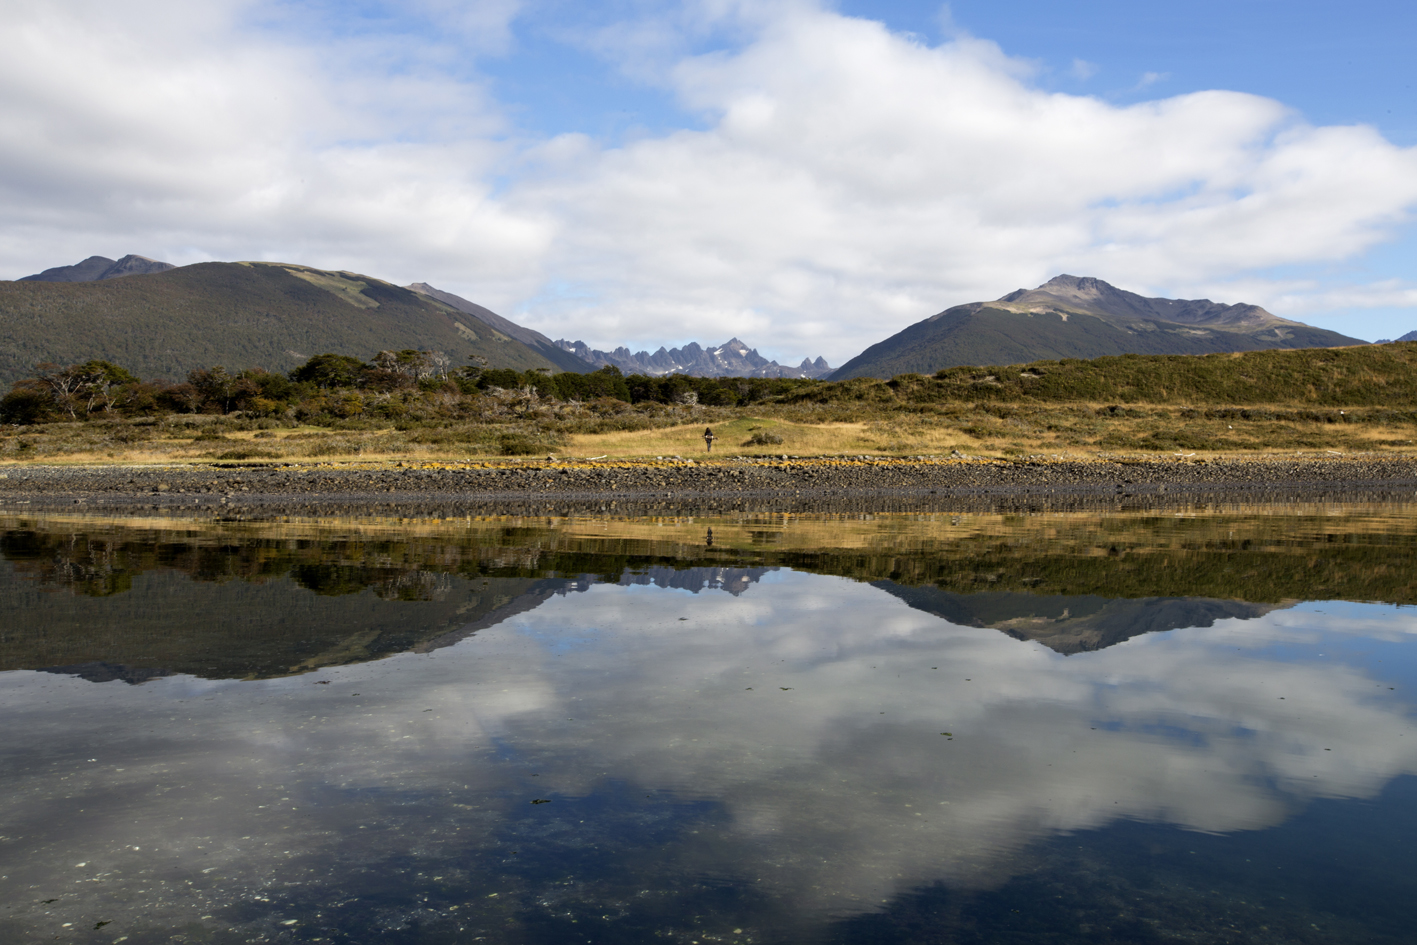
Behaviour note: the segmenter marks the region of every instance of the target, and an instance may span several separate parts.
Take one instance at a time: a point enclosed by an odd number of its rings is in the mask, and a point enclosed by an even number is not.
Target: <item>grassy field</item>
[[[1050,459],[1328,455],[1417,452],[1417,343],[1205,356],[1131,356],[942,371],[933,376],[905,375],[886,381],[805,382],[738,407],[686,402],[554,399],[529,389],[411,392],[400,416],[338,415],[328,406],[358,393],[320,392],[323,413],[304,405],[260,415],[252,412],[172,414],[0,427],[0,464],[47,462],[97,463],[304,462],[404,460],[459,461],[524,456],[639,458],[662,456],[704,457],[703,428],[712,426],[717,436],[712,456],[915,455]]]
[[[710,425],[717,436],[711,458],[861,454],[891,456],[962,454],[982,458],[1065,458],[1277,455],[1417,452],[1417,416],[1411,411],[1372,407],[1323,411],[1234,407],[1222,409],[1105,406],[1093,404],[1029,405],[945,405],[928,412],[881,405],[855,407],[791,404],[733,408],[690,408],[662,413],[639,428],[580,433],[585,424],[574,420],[544,423],[531,432],[546,451],[538,456],[636,458],[663,456],[706,457],[701,433]],[[453,461],[504,457],[507,424],[468,422],[400,429],[385,423],[353,421],[321,427],[266,419],[196,415],[172,418],[58,423],[0,431],[0,463],[106,463],[299,462],[399,460]]]

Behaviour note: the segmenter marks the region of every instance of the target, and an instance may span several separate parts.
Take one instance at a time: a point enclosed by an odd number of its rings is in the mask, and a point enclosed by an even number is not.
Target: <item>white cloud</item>
[[[493,178],[509,154],[506,125],[481,88],[407,63],[408,41],[355,35],[302,46],[296,34],[249,25],[267,11],[253,3],[183,5],[158,2],[123,4],[29,2],[7,7],[8,51],[0,67],[0,189],[7,208],[0,249],[13,276],[99,254],[143,253],[182,263],[205,259],[278,258],[390,276],[455,270],[512,294],[529,290],[549,232],[543,221],[507,215],[493,194]],[[474,16],[460,5],[452,27],[492,32],[497,16]],[[508,3],[485,5],[505,19]]]
[[[1208,297],[1242,299],[1262,306],[1286,317],[1302,320],[1316,315],[1321,316],[1334,312],[1350,313],[1346,319],[1333,319],[1330,327],[1343,331],[1346,322],[1358,322],[1359,313],[1373,309],[1417,309],[1417,286],[1405,279],[1382,279],[1367,283],[1325,281],[1315,278],[1272,279],[1249,277],[1242,277],[1221,282],[1184,284],[1177,287],[1188,297]]]
[[[1417,200],[1417,151],[1396,148],[1366,127],[1312,127],[1275,101],[1235,92],[1202,92],[1122,108],[1093,98],[1043,92],[1029,85],[1028,69],[989,43],[965,37],[938,47],[927,47],[869,22],[798,6],[770,21],[742,51],[685,59],[674,72],[675,87],[688,107],[714,117],[712,127],[641,141],[602,153],[516,194],[518,201],[562,220],[548,266],[600,302],[550,301],[532,313],[543,326],[591,324],[605,340],[765,335],[791,356],[821,350],[838,359],[950,304],[996,296],[1065,271],[1094,274],[1132,289],[1159,291],[1177,283],[1222,283],[1259,268],[1349,258],[1390,237]]]
[[[948,305],[992,297],[1065,271],[1099,276],[1133,290],[1168,295],[1185,286],[1209,286],[1220,301],[1267,301],[1237,294],[1242,286],[1266,284],[1278,314],[1312,313],[1343,300],[1324,279],[1280,293],[1263,270],[1356,259],[1407,224],[1417,196],[1417,150],[1397,148],[1368,127],[1312,127],[1279,102],[1237,92],[1207,91],[1128,106],[1038,89],[1031,65],[960,31],[939,47],[805,3],[700,2],[585,34],[580,44],[616,60],[623,74],[667,85],[703,128],[649,136],[615,148],[575,134],[538,142],[520,135],[469,64],[488,54],[517,55],[512,0],[466,5],[424,0],[407,29],[331,31],[313,8],[278,8],[237,1],[192,6],[145,0],[119,8],[94,2],[18,0],[7,8],[8,53],[0,63],[0,261],[12,277],[96,253],[142,252],[181,263],[210,258],[278,258],[442,285],[550,332],[604,345],[719,341],[736,333],[780,359],[823,353],[835,362]],[[730,36],[724,51],[689,56],[689,37]],[[1379,272],[1368,292],[1392,296]]]

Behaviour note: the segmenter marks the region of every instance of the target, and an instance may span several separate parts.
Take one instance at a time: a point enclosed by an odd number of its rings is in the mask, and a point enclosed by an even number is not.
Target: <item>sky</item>
[[[991,299],[1064,273],[1095,276],[1142,294],[1260,304],[1277,314],[1371,341],[1417,329],[1417,60],[1409,54],[1417,6],[1364,0],[1344,4],[1255,0],[1015,2],[888,0],[613,0],[595,5],[558,0],[357,2],[0,0],[7,31],[0,84],[0,278],[14,278],[95,255],[141,254],[175,263],[259,258],[353,271],[401,284],[428,281],[547,334],[606,348],[719,343],[735,335],[784,363],[823,355],[835,366],[892,333],[957,303]]]

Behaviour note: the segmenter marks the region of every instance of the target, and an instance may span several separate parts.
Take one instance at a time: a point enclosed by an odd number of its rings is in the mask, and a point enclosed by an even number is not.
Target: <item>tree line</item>
[[[265,417],[298,414],[303,419],[373,415],[391,419],[404,415],[417,400],[464,401],[498,391],[514,391],[553,402],[589,402],[609,399],[634,405],[645,403],[724,406],[750,404],[820,382],[801,379],[626,375],[612,365],[587,373],[491,368],[482,363],[454,367],[449,357],[437,351],[379,351],[370,361],[333,353],[317,355],[285,374],[254,368],[231,372],[221,366],[191,370],[184,381],[142,380],[121,366],[100,359],[64,366],[46,362],[37,365],[33,376],[18,380],[0,401],[0,422],[28,424],[183,413],[231,414],[238,411]]]

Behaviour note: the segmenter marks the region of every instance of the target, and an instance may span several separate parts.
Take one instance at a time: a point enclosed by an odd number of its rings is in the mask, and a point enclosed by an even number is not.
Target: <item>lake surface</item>
[[[1076,515],[509,519],[241,523],[0,517],[0,942],[730,943],[1413,942],[1417,921],[1417,726],[1417,506],[1296,506]]]

